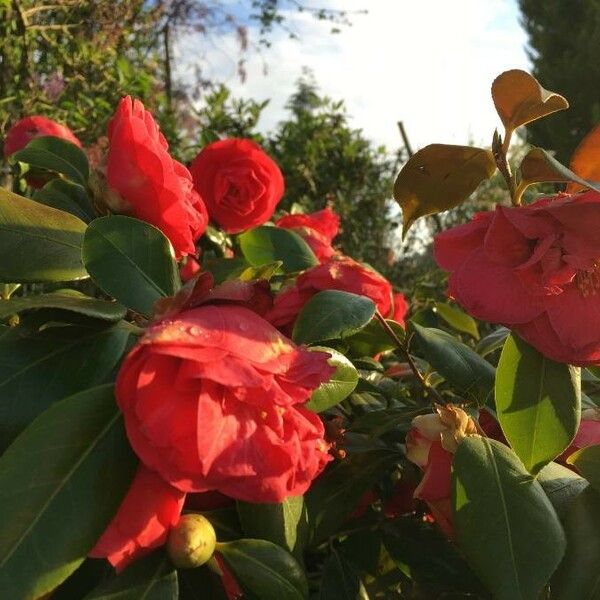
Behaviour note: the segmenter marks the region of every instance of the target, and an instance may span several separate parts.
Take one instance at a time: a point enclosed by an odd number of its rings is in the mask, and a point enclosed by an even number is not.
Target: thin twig
[[[436,402],[441,404],[445,404],[444,400],[436,389],[432,386],[430,384],[419,370],[407,347],[401,339],[396,334],[378,310],[376,310],[375,316],[379,321],[387,334],[394,342],[397,348],[404,357],[414,375],[426,393],[434,397]]]

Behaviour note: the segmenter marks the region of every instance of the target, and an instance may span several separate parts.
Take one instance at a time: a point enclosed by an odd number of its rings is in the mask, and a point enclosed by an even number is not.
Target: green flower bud
[[[215,550],[216,542],[216,536],[215,531],[210,522],[203,515],[192,513],[182,515],[176,526],[171,529],[167,542],[167,550],[173,564],[179,568],[193,568],[205,564],[212,556]]]

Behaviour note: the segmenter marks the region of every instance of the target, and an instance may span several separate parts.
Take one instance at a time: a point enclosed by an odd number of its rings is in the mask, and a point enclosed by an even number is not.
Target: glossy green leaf
[[[593,445],[581,449],[572,454],[566,461],[575,467],[581,475],[586,478],[595,489],[600,492],[600,445]]]
[[[480,356],[486,356],[503,347],[506,339],[510,333],[510,330],[504,327],[500,327],[487,335],[478,342],[475,349]]]
[[[347,337],[355,333],[368,324],[375,314],[375,305],[373,301],[366,297],[338,290],[327,290],[316,293],[304,306],[297,317],[293,330],[292,339],[298,343],[303,343],[307,344]]]
[[[344,344],[347,349],[347,354],[354,357],[372,357],[379,353],[392,350],[396,347],[396,343],[384,329],[379,319],[372,319],[366,326],[352,336],[345,338]],[[399,339],[404,339],[405,334],[405,330],[399,323],[388,319],[387,323]]]
[[[276,544],[287,550],[295,556],[301,559],[307,536],[307,517],[303,496],[292,496],[280,503],[268,503],[261,504],[238,501],[237,508],[240,520],[246,537],[266,540]]]
[[[551,462],[542,469],[538,474],[536,478],[541,485],[550,501],[554,507],[559,517],[569,510],[571,504],[580,493],[589,486],[588,482],[582,477],[569,468],[555,462]]]
[[[87,223],[95,217],[95,212],[90,199],[84,187],[78,184],[67,181],[63,179],[53,179],[39,189],[34,194],[33,199],[46,205],[70,213]]]
[[[83,600],[177,600],[179,596],[177,574],[164,551],[160,550],[133,563],[121,573],[107,580],[89,594]]]
[[[308,596],[308,584],[304,571],[294,557],[281,547],[268,541],[255,539],[243,539],[235,541],[217,544],[217,550],[247,596],[254,600],[261,600],[269,598],[276,600],[306,600]]]
[[[66,281],[88,277],[81,260],[81,248],[86,224],[71,214],[41,204],[0,188],[0,255],[4,258],[0,263],[0,281],[7,283],[20,283]]]
[[[446,303],[437,302],[434,306],[433,310],[449,325],[456,330],[470,335],[478,341],[480,337],[476,321],[470,316],[455,306],[450,305]]]
[[[276,227],[266,226],[261,226],[244,233],[239,236],[240,247],[245,258],[252,266],[260,266],[281,261],[283,272],[298,272],[319,264],[317,259],[309,246],[299,235],[292,231]]]
[[[329,467],[313,484],[305,496],[309,525],[311,530],[310,541],[311,545],[319,544],[337,531],[354,509],[365,492],[371,489],[381,476],[387,471],[399,460],[399,456],[391,450],[383,448],[376,448],[361,452],[351,453],[343,460]]]
[[[32,139],[24,149],[18,151],[11,156],[11,160],[25,163],[35,168],[59,173],[76,183],[85,186],[89,177],[89,164],[84,151],[69,141],[52,136],[42,136]]]
[[[535,474],[545,465],[562,453],[569,445],[579,428],[581,396],[579,369],[548,359],[517,336],[511,334],[506,341],[501,354],[496,375],[495,393],[497,416],[503,431],[511,446],[529,471]]]
[[[589,488],[584,491],[573,501],[564,517],[563,522],[567,539],[567,547],[565,555],[551,582],[552,598],[559,600],[599,600],[600,593],[600,495],[596,490]]]
[[[28,310],[40,308],[53,308],[65,310],[108,321],[119,321],[125,317],[126,309],[118,303],[113,301],[107,301],[88,296],[76,290],[65,289],[39,295],[18,297],[7,300],[0,299],[0,319]]]
[[[321,384],[312,394],[310,400],[306,403],[305,407],[313,411],[318,413],[328,409],[336,405],[350,395],[357,385],[359,377],[358,372],[350,360],[349,360],[342,354],[330,348],[318,346],[314,346],[310,350],[328,352],[331,356],[328,361],[330,366],[335,367],[335,371],[328,381]]]
[[[129,334],[128,330],[118,324],[100,329],[81,326],[50,327],[42,331],[22,325],[10,329],[0,336],[0,451],[4,449],[35,417],[55,402],[75,393],[106,382],[124,351]]]
[[[426,328],[412,322],[411,326],[415,332],[415,338],[418,342],[427,361],[451,384],[455,386],[469,400],[474,400],[480,405],[484,405],[494,386],[495,370],[493,366],[470,348],[449,334],[441,330],[433,328]]]
[[[334,549],[330,555],[324,566],[322,577],[319,588],[318,600],[369,600],[369,596],[356,570]]]
[[[160,298],[174,295],[180,284],[179,276],[173,249],[169,241],[159,229],[134,218],[122,216],[111,216],[97,219],[91,223],[85,233],[82,255],[85,266],[92,278],[101,289],[129,308],[148,316],[152,315],[154,303]]]
[[[136,460],[125,434],[122,418],[113,396],[111,385],[91,389],[61,401],[42,414],[25,430],[0,459],[0,512],[4,517],[0,522],[0,588],[4,597],[14,599],[37,598],[49,592],[70,575],[85,558],[116,511],[131,481],[136,465]]]
[[[230,279],[236,279],[243,273],[247,271],[250,267],[249,263],[244,258],[233,258],[229,259],[223,258],[218,258],[214,259],[207,259],[202,261],[202,268],[211,273],[216,285]]]
[[[268,281],[281,270],[282,261],[276,261],[276,262],[258,267],[248,267],[239,274],[238,278],[242,281],[250,281],[258,279],[265,279]]]
[[[488,438],[476,436],[467,438],[460,443],[453,460],[452,490],[455,528],[458,545],[475,572],[496,600],[535,600],[560,562],[565,550],[565,536],[555,511],[541,486],[525,469],[515,454],[504,444]]]

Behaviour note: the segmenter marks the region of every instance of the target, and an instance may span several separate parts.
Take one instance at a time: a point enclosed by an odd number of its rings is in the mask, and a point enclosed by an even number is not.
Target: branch
[[[375,315],[388,335],[394,342],[397,348],[405,358],[412,372],[426,393],[434,397],[436,402],[444,405],[445,402],[437,390],[432,386],[430,384],[419,370],[413,358],[404,343],[396,334],[378,310],[377,309]]]

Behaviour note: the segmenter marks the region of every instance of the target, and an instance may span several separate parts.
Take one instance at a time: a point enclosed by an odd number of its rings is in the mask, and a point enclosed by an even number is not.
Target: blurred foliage
[[[527,125],[528,139],[533,145],[556,151],[557,160],[567,164],[576,146],[600,119],[600,62],[597,57],[600,44],[600,0],[572,0],[568,2],[561,0],[519,0],[522,17],[522,23],[529,37],[529,56],[533,65],[532,73],[545,88],[558,91],[570,101],[570,108],[545,119]]]

